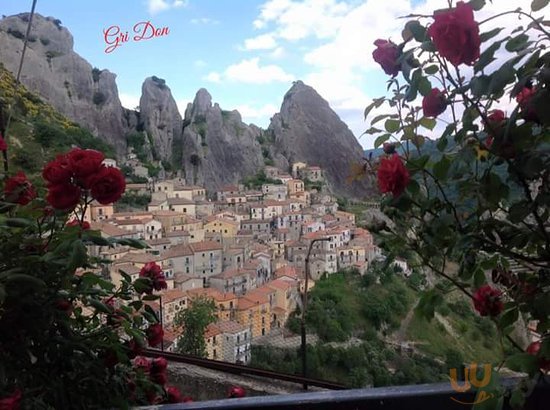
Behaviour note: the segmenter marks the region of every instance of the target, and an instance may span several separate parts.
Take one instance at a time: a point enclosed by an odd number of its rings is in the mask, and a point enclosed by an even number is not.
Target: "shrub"
[[[93,98],[92,100],[94,104],[99,106],[105,103],[106,99],[106,97],[104,93],[98,91],[93,94]]]
[[[44,37],[40,37],[40,43],[41,41],[42,45],[47,46],[50,44],[50,40],[48,38]]]
[[[7,33],[11,35],[16,38],[24,40],[23,39],[25,38],[25,34],[21,32],[22,31],[16,29],[8,28]]]

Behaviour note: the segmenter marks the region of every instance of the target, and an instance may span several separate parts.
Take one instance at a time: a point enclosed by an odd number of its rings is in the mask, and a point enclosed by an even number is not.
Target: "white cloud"
[[[252,38],[246,39],[244,47],[246,50],[267,50],[276,48],[277,44],[272,34],[265,34]]]
[[[187,5],[187,0],[146,0],[147,9],[149,13],[153,15],[170,9],[183,7]]]
[[[278,59],[283,58],[286,54],[285,49],[282,47],[278,47],[268,54],[269,57],[273,59]]]
[[[219,73],[215,72],[211,72],[203,78],[205,79],[203,80],[209,81],[207,82],[220,83],[221,81],[221,76]]]
[[[222,79],[237,82],[253,84],[267,84],[275,82],[289,82],[294,80],[294,76],[284,71],[281,67],[272,64],[266,65],[261,65],[258,57],[247,59],[241,61],[226,68],[222,74],[215,72],[210,73],[204,78],[208,81],[215,82],[220,82]]]
[[[138,106],[139,106],[140,97],[138,96],[125,93],[119,93],[119,98],[121,102],[122,106],[128,109],[132,109],[132,110]]]
[[[195,18],[190,20],[191,23],[194,24],[212,25],[216,25],[220,23],[218,22],[220,21],[212,19],[205,17],[201,17],[203,18]]]

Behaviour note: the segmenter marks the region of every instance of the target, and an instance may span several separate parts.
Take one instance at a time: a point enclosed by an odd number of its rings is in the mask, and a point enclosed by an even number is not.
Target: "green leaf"
[[[26,228],[32,226],[33,226],[34,222],[28,219],[22,218],[8,218],[4,220],[3,219],[3,223],[7,226],[9,227],[22,228]]]
[[[439,151],[442,152],[444,151],[448,144],[448,141],[446,137],[444,136],[437,141],[437,142],[436,146]]]
[[[379,97],[381,98],[374,99],[372,103],[368,106],[365,109],[364,114],[364,118],[366,119],[369,113],[375,108],[377,108],[381,106],[385,100],[385,97]]]
[[[377,137],[374,143],[374,148],[378,148],[379,147],[391,137],[391,134],[384,134],[378,137]]]
[[[121,245],[128,246],[138,249],[145,249],[149,248],[149,247],[145,241],[133,239],[125,238],[123,239],[117,239],[115,242]]]
[[[390,133],[394,133],[398,131],[400,128],[400,122],[397,120],[392,119],[388,119],[385,123],[385,127],[386,131]]]
[[[429,320],[433,318],[435,313],[435,308],[443,303],[443,298],[441,294],[434,289],[430,289],[423,294],[420,298],[417,307],[415,311],[421,316]]]
[[[480,34],[480,38],[481,42],[485,42],[499,34],[503,29],[504,28],[496,28],[488,32]]]
[[[83,236],[83,240],[93,243],[94,245],[101,246],[112,246],[111,242],[106,238],[104,238],[100,236],[94,235],[86,235],[86,231]]]
[[[535,12],[540,10],[547,6],[550,2],[550,0],[533,0],[531,4],[531,10]]]
[[[71,272],[75,271],[77,268],[81,267],[85,264],[87,257],[87,250],[85,246],[81,240],[75,240],[72,245],[67,267]]]
[[[374,135],[372,134],[377,134],[381,132],[382,132],[382,130],[375,127],[372,127],[368,129],[362,134]]]
[[[427,41],[422,42],[421,47],[422,50],[430,52],[436,52],[437,50],[435,46],[432,41],[427,40]]]
[[[538,359],[537,357],[524,352],[522,353],[517,353],[511,356],[506,359],[506,366],[510,369],[514,371],[523,372],[530,374],[532,374],[538,370]]]
[[[437,123],[437,122],[434,118],[422,117],[424,118],[420,119],[419,124],[423,127],[427,129],[432,130],[434,129]]]
[[[98,300],[91,298],[89,300],[89,304],[93,307],[99,312],[102,313],[109,314],[113,313],[113,308]]]
[[[382,120],[387,118],[392,117],[392,114],[381,114],[383,115],[379,115],[373,118],[371,122],[371,125],[373,125],[378,122]]]
[[[431,92],[432,86],[430,82],[426,77],[422,76],[421,76],[418,83],[418,90],[422,96],[426,96]]]
[[[406,30],[409,30],[415,40],[419,42],[423,42],[426,38],[426,28],[421,25],[419,21],[414,20],[412,21],[407,22],[405,26]]]
[[[529,36],[523,33],[511,39],[506,43],[505,47],[507,51],[511,52],[515,52],[520,51],[526,48],[528,45]]]
[[[439,70],[439,66],[438,66],[434,64],[434,65],[427,66],[424,70],[425,73],[429,75],[431,75],[436,74]]]
[[[443,155],[441,159],[441,160],[434,164],[433,169],[434,176],[439,180],[443,180],[446,179],[448,171],[450,167],[451,163],[449,159],[446,155]]]
[[[485,6],[486,2],[485,0],[471,0],[467,3],[472,7],[473,10],[478,11],[482,9]]]
[[[420,186],[418,182],[416,180],[412,179],[409,182],[409,183],[406,188],[406,189],[410,194],[414,196],[418,194],[420,191]]]
[[[524,201],[513,204],[509,210],[509,217],[511,222],[516,223],[520,223],[531,213],[531,209],[529,205]]]
[[[478,288],[482,286],[486,283],[486,278],[485,273],[483,269],[477,268],[474,273],[474,288]]]
[[[505,329],[512,325],[518,320],[519,316],[519,311],[516,307],[505,312],[501,317],[499,321],[498,326],[500,329]]]
[[[488,94],[498,93],[503,91],[507,85],[515,82],[515,71],[513,65],[506,63],[490,76],[491,80],[489,86]]]
[[[484,75],[480,75],[482,76],[474,77],[470,82],[470,88],[474,97],[480,98],[486,94],[489,88],[491,80],[491,77]]]
[[[495,60],[494,55],[496,51],[500,48],[502,41],[497,41],[490,46],[482,53],[481,53],[480,57],[474,66],[474,72],[478,72],[483,70],[490,63]]]

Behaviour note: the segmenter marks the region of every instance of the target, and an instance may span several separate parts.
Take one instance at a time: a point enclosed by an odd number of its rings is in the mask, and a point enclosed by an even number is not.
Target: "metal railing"
[[[333,391],[329,391],[270,396],[262,396],[210,401],[185,403],[154,407],[159,410],[205,410],[209,409],[224,410],[327,410],[357,410],[361,409],[376,410],[427,410],[438,409],[465,410],[470,408],[475,399],[475,393],[471,391],[460,393],[453,390],[449,383],[430,384]],[[550,380],[546,378],[537,385],[532,393],[527,399],[524,409],[531,410],[547,410],[550,399]],[[518,383],[519,379],[503,379],[504,388],[510,389]],[[511,410],[508,398],[504,401],[503,410]]]

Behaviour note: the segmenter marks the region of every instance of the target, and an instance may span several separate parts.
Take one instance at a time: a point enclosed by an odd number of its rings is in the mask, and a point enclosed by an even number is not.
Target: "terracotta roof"
[[[166,238],[159,238],[155,239],[147,240],[145,242],[149,245],[159,245],[168,244],[172,243]]]
[[[117,269],[129,275],[138,274],[140,274],[139,273],[141,269],[129,263],[122,263],[124,264],[117,265]]]
[[[161,293],[161,300],[163,304],[170,303],[176,300],[186,298],[188,297],[187,292],[177,289],[170,289],[172,290],[167,290]]]
[[[221,332],[218,326],[215,324],[210,323],[207,327],[205,332],[204,335],[205,338],[209,338],[221,334]]]
[[[172,247],[166,251],[163,255],[164,259],[175,258],[185,256],[193,256],[193,252],[191,248],[186,244],[180,244]]]
[[[168,210],[154,210],[156,211],[151,211],[151,214],[154,216],[163,216],[184,217],[187,215],[184,213]]]
[[[159,257],[157,256],[146,253],[128,253],[118,260],[119,263],[123,262],[136,263],[143,263],[154,262],[159,261]]]
[[[288,276],[293,278],[297,278],[298,276],[297,270],[295,267],[287,265],[280,268],[275,271],[275,277],[280,278],[278,277],[284,276]]]
[[[216,325],[220,330],[223,333],[228,333],[232,334],[241,332],[246,330],[249,328],[246,326],[241,324],[234,321],[220,321],[222,322],[217,322]]]
[[[188,295],[192,298],[202,296],[207,297],[213,299],[217,302],[223,302],[237,299],[236,295],[232,293],[223,293],[215,289],[211,288],[199,288],[193,289],[187,291]]]
[[[214,241],[201,241],[203,242],[198,242],[190,244],[189,245],[189,246],[194,253],[199,252],[218,250],[222,250],[223,246],[219,243]]]
[[[145,223],[145,221],[141,219],[118,219],[113,222],[117,225],[122,225],[122,226],[126,225],[141,225]]]
[[[169,205],[195,205],[195,202],[184,198],[168,198],[167,201]]]
[[[107,236],[112,237],[129,236],[129,232],[120,228],[113,224],[109,223],[95,222],[91,222],[91,230],[99,230]]]
[[[175,231],[167,232],[165,236],[169,238],[172,237],[182,237],[189,236],[190,234],[188,231],[184,230],[177,230]]]
[[[292,286],[291,282],[285,281],[281,279],[276,279],[266,284],[269,287],[282,290],[286,290],[291,288]]]

